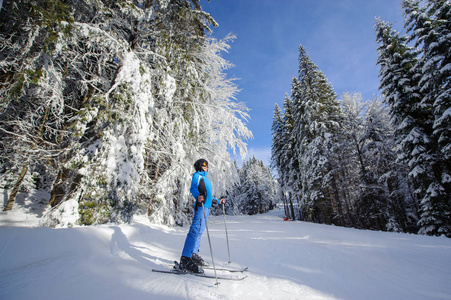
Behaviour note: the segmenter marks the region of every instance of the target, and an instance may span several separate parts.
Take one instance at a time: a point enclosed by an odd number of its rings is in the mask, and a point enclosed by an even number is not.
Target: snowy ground
[[[226,299],[451,299],[451,239],[436,237],[366,231],[300,222],[282,221],[282,211],[276,210],[264,215],[252,216],[227,216],[232,266],[249,266],[248,278],[241,282],[221,281],[220,286],[215,286],[215,280],[186,275],[180,276],[150,272],[152,268],[169,269],[173,260],[178,260],[188,228],[173,228],[148,224],[144,218],[139,218],[129,225],[110,224],[99,226],[58,229],[36,227],[44,206],[37,206],[22,196],[12,212],[0,212],[0,299]],[[228,259],[223,217],[211,217],[209,224],[216,266],[227,266]],[[202,242],[201,256],[211,258],[206,233]],[[3,208],[4,197],[0,197],[0,203]],[[5,197],[6,192],[0,190]]]

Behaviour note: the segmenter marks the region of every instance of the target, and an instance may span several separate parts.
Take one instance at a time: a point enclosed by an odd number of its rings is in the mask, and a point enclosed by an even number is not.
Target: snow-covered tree
[[[280,198],[286,198],[286,207],[294,206],[289,202],[291,195],[287,191],[293,192],[302,201],[297,201],[298,207],[296,218],[325,223],[371,229],[416,232],[417,214],[418,210],[407,174],[407,163],[396,159],[396,144],[393,124],[390,119],[388,109],[383,104],[381,99],[364,100],[359,93],[344,93],[341,99],[330,98],[330,102],[326,101],[315,103],[309,97],[299,80],[294,77],[293,84],[293,99],[298,99],[297,103],[286,97],[284,103],[284,112],[277,105],[274,111],[272,161],[279,174]],[[324,196],[307,203],[309,192]],[[317,95],[329,95],[312,93],[312,99],[323,99]],[[322,106],[319,112],[330,110],[323,114],[316,112],[313,108]],[[292,168],[291,161],[298,161],[297,167]],[[298,153],[300,145],[304,147],[303,152]],[[323,89],[331,92],[331,87]],[[323,143],[313,143],[316,139]],[[290,208],[285,213],[290,216]],[[295,115],[303,111],[304,115]],[[317,128],[311,124],[320,124]],[[315,137],[318,132],[323,134]],[[328,138],[321,139],[322,135]],[[326,162],[321,164],[321,159]]]
[[[193,162],[201,156],[210,160],[216,191],[224,190],[237,179],[236,169],[230,160],[228,149],[245,154],[246,146],[244,141],[252,135],[245,125],[247,107],[234,101],[238,87],[223,72],[232,66],[219,55],[227,50],[229,37],[221,41],[210,38],[207,33],[210,25],[216,25],[211,16],[201,10],[198,0],[110,1],[52,1],[7,1],[0,12],[0,23],[2,48],[0,70],[2,87],[0,146],[2,150],[1,162],[3,171],[10,170],[19,178],[16,185],[20,185],[20,171],[32,166],[52,179],[50,208],[43,223],[51,225],[62,221],[61,212],[69,208],[81,223],[89,224],[115,220],[129,221],[136,210],[148,211],[152,221],[169,224],[185,223],[191,208],[188,187]]]
[[[294,111],[294,134],[296,141],[296,153],[299,164],[300,186],[299,195],[304,216],[306,220],[319,222],[332,223],[331,216],[331,201],[334,197],[330,188],[332,177],[329,157],[338,126],[339,114],[339,107],[334,90],[324,75],[310,59],[302,45],[299,49],[299,64],[298,79],[292,82],[292,95]]]
[[[410,190],[407,178],[407,164],[396,161],[395,143],[393,126],[390,120],[388,110],[379,98],[364,102],[360,94],[347,95],[343,94],[343,101],[344,111],[354,111],[353,117],[356,121],[352,122],[349,113],[346,124],[357,124],[358,130],[344,130],[349,133],[349,139],[355,148],[354,157],[360,179],[355,203],[356,215],[359,224],[364,228],[399,231],[412,231],[417,220],[415,203],[410,196],[414,192]]]
[[[402,1],[405,12],[407,32],[412,35],[402,37],[385,22],[377,21],[377,38],[380,45],[378,62],[381,67],[381,87],[396,127],[395,134],[400,146],[399,158],[409,164],[409,173],[415,188],[415,194],[420,202],[421,217],[419,221],[420,233],[437,235],[444,234],[449,236],[451,231],[450,197],[449,188],[450,160],[445,154],[449,146],[449,122],[442,122],[448,120],[449,100],[449,58],[451,53],[449,49],[450,7],[449,1],[425,1],[426,6],[420,7],[420,1]],[[409,41],[414,41],[414,46],[410,46]]]
[[[284,114],[280,108],[276,103],[274,110],[272,129],[271,167],[278,172],[279,184],[279,194],[281,199],[283,200],[285,212],[285,216],[291,216],[294,220],[294,210],[292,201],[288,204],[288,198],[289,190],[287,177],[286,175],[290,173],[287,167],[290,156],[294,156],[286,153],[287,148],[285,127]],[[289,99],[286,94],[284,105],[289,112],[288,103]]]
[[[418,83],[422,97],[421,102],[429,104],[432,109],[431,143],[429,143],[430,167],[433,178],[426,190],[426,194],[421,201],[422,214],[419,223],[421,227],[420,233],[451,236],[451,136],[450,132],[451,116],[451,42],[449,38],[451,34],[451,4],[449,0],[427,1],[424,7],[420,7],[420,1],[405,0],[402,5],[405,11],[407,31],[411,33],[410,40],[415,41],[415,45],[421,52],[418,62],[418,68],[422,71],[418,74],[420,78]]]
[[[361,94],[355,93],[354,94],[344,93],[341,97],[341,112],[340,129],[338,133],[335,149],[332,153],[332,160],[335,166],[337,181],[337,188],[342,212],[337,208],[337,214],[336,218],[346,225],[356,226],[358,222],[358,217],[355,212],[357,209],[357,199],[359,199],[361,194],[361,186],[362,174],[366,172],[362,168],[364,165],[363,160],[361,138],[364,128],[364,114],[365,106]]]
[[[271,166],[277,170],[278,170],[279,176],[283,173],[277,169],[283,166],[283,161],[284,157],[283,152],[283,147],[285,143],[283,136],[284,130],[283,113],[279,106],[276,103],[274,110],[272,128],[272,141],[271,154],[272,152],[271,159]]]
[[[240,181],[229,194],[233,203],[238,209],[240,213],[252,215],[266,212],[274,208],[277,194],[277,185],[269,168],[265,167],[262,161],[255,158],[255,156],[242,164],[244,165],[239,170]]]
[[[379,220],[386,230],[392,231],[411,232],[417,232],[418,209],[415,197],[412,197],[413,191],[411,183],[408,177],[408,165],[403,162],[397,161],[396,142],[394,134],[394,127],[390,119],[388,107],[384,105],[381,97],[367,102],[365,116],[365,131],[362,137],[366,142],[364,149],[364,154],[369,166],[370,175],[376,186],[379,191],[374,191],[381,194],[381,201],[385,204],[381,206]]]
[[[279,174],[279,180],[280,192],[283,196],[284,201],[286,201],[286,216],[294,220],[296,219],[296,214],[294,208],[294,203],[296,200],[300,186],[299,177],[299,165],[298,158],[295,152],[295,148],[296,142],[293,130],[294,129],[293,108],[292,100],[286,94],[283,105],[283,114],[278,118],[276,110],[275,113],[272,130],[273,130],[272,164]]]

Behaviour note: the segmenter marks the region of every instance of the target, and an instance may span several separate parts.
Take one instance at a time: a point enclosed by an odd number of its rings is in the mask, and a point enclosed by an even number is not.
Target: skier
[[[190,191],[196,201],[195,200],[194,214],[191,226],[186,238],[179,266],[181,270],[194,273],[205,273],[201,266],[209,266],[198,254],[201,238],[206,226],[205,222],[208,220],[208,217],[212,203],[218,204],[216,203],[225,204],[225,199],[217,199],[212,197],[212,186],[210,181],[207,177],[208,167],[208,162],[204,159],[200,159],[195,162],[194,167],[196,172],[193,174]],[[207,220],[204,219],[204,215],[202,207],[202,202],[205,210],[205,217]]]

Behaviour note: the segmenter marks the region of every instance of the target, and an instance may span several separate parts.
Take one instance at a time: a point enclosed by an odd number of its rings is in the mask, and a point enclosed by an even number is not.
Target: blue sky
[[[292,76],[297,76],[298,66],[298,54],[299,44],[304,46],[310,58],[326,76],[340,98],[344,92],[360,92],[366,100],[380,94],[378,90],[379,82],[378,73],[380,68],[376,64],[377,50],[374,25],[376,16],[394,24],[394,29],[403,30],[403,21],[400,0],[209,0],[204,0],[200,2],[204,11],[209,12],[220,26],[213,29],[213,36],[221,40],[229,33],[235,34],[237,38],[231,43],[231,48],[228,53],[223,53],[223,57],[236,66],[228,72],[229,77],[239,78],[236,83],[241,91],[237,96],[237,100],[245,103],[250,110],[250,118],[247,126],[253,133],[254,139],[248,141],[248,157],[254,154],[268,166],[270,157],[272,120],[275,103],[282,107],[285,92],[290,95]]]

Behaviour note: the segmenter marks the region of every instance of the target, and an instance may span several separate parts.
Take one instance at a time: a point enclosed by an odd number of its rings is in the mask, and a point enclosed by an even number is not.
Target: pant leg
[[[204,217],[203,216],[203,212],[201,207],[199,207],[194,213],[193,220],[186,238],[182,254],[183,255],[181,256],[192,257],[192,253],[194,253],[194,249],[199,235],[199,241],[202,234],[203,230],[201,230]]]
[[[204,217],[203,212],[202,212],[201,225],[200,230],[195,242],[193,249],[193,253],[198,253],[199,251],[201,239],[203,233],[206,227],[206,225]],[[205,210],[205,217],[207,221],[209,216],[210,208],[204,208]],[[202,210],[201,206],[200,208],[198,209],[202,211]]]

